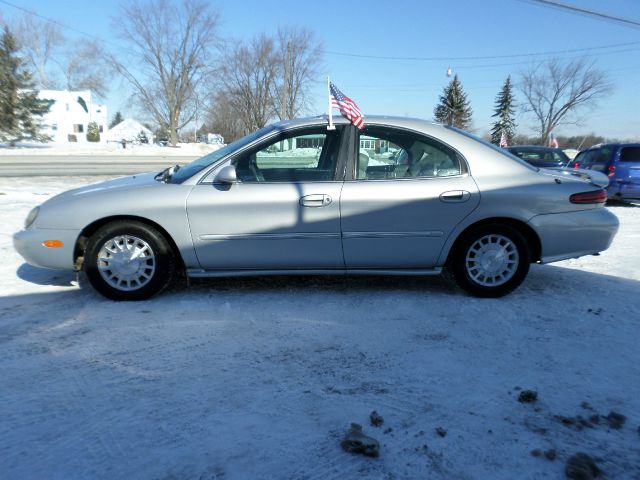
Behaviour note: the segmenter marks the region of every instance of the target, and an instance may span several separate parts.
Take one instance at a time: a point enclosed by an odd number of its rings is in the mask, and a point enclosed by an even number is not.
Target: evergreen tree
[[[138,134],[136,138],[136,141],[140,144],[148,144],[149,142],[149,140],[144,130],[141,130]]]
[[[500,145],[501,139],[503,132],[506,138],[507,144],[511,145],[515,134],[516,125],[515,120],[515,107],[510,76],[508,76],[502,88],[495,101],[495,112],[491,117],[497,117],[496,121],[493,125],[491,132],[491,144]]]
[[[448,86],[444,88],[443,93],[440,97],[440,102],[434,110],[434,116],[436,121],[463,129],[467,129],[471,123],[472,110],[457,75],[456,74]]]
[[[115,115],[109,125],[109,129],[110,129],[122,122],[124,119],[120,111],[117,111]]]
[[[7,27],[5,27],[0,40],[0,141],[7,141],[13,146],[16,142],[21,140],[46,141],[51,140],[49,136],[40,133],[42,117],[48,112],[53,101],[38,99],[38,92],[33,89],[34,85],[31,73],[22,67],[23,61],[17,54],[16,40]]]
[[[89,122],[89,123],[87,127],[87,131],[86,138],[88,142],[99,142],[100,140],[100,133],[98,124],[95,122]]]

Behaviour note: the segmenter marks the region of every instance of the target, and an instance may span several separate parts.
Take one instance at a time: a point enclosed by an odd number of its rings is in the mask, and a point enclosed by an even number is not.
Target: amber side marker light
[[[570,202],[576,204],[604,204],[607,199],[607,194],[605,190],[601,189],[594,191],[577,193],[570,196]]]
[[[64,246],[63,242],[59,240],[46,240],[42,242],[43,247],[54,248],[59,248]]]

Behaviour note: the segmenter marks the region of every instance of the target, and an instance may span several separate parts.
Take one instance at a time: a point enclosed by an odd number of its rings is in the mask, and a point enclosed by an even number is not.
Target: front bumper
[[[79,230],[41,229],[35,228],[20,231],[13,235],[13,244],[15,249],[25,260],[29,264],[35,266],[56,269],[74,269],[74,248],[80,232]],[[57,248],[45,247],[43,243],[48,240],[56,240],[61,241],[63,245]]]
[[[541,242],[541,263],[548,263],[598,253],[607,249],[610,245],[619,227],[619,220],[615,215],[605,208],[594,208],[596,209],[553,214],[537,215],[529,221],[530,226],[537,232]]]

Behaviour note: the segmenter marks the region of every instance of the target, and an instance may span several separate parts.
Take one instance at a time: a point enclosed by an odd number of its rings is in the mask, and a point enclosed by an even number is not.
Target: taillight
[[[605,190],[601,189],[593,191],[572,194],[570,197],[570,202],[576,204],[604,204],[607,199],[607,194]]]
[[[614,176],[615,174],[616,167],[613,165],[609,165],[607,169],[607,175],[610,177]]]
[[[579,168],[580,164],[578,162],[574,162],[573,167],[575,169]]]

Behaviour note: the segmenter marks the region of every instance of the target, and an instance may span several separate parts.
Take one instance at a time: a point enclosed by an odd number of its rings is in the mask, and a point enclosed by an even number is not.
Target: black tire
[[[142,222],[123,220],[110,223],[97,230],[88,240],[84,257],[84,270],[89,281],[96,290],[107,298],[115,300],[144,300],[162,291],[171,281],[174,276],[176,268],[175,254],[166,239],[158,230]]]
[[[480,297],[499,297],[508,294],[521,284],[529,271],[531,252],[526,240],[520,232],[510,226],[497,224],[481,226],[465,234],[457,243],[450,257],[449,265],[457,284],[472,295]]]

